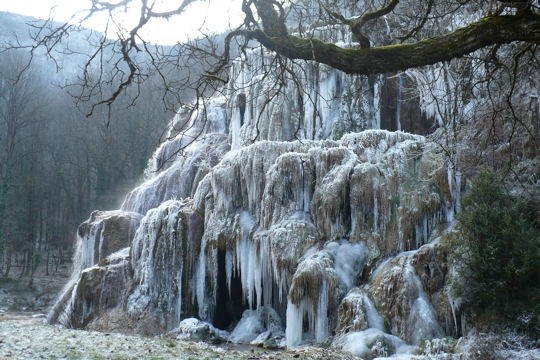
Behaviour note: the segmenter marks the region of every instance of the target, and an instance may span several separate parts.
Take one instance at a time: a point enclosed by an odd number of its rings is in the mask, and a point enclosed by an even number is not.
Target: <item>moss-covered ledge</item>
[[[260,42],[264,46],[284,56],[293,59],[313,60],[330,66],[351,74],[371,74],[393,72],[449,60],[465,55],[479,49],[490,45],[521,41],[540,43],[540,15],[530,12],[526,12],[516,15],[492,15],[484,17],[475,22],[444,35],[422,40],[415,43],[355,49],[343,48],[331,43],[326,43],[316,39],[304,39],[296,36],[288,35],[284,37],[271,37],[261,30],[247,31],[245,35]]]

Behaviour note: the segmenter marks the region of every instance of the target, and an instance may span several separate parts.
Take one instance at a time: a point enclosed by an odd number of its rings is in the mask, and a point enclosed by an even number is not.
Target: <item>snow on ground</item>
[[[4,360],[65,359],[166,359],[189,360],[223,359],[227,360],[258,359],[301,359],[310,360],[337,359],[350,360],[358,358],[332,349],[312,348],[303,348],[287,351],[274,351],[244,346],[240,347],[228,343],[218,347],[202,343],[180,341],[164,337],[151,337],[133,336],[114,333],[104,333],[92,331],[74,330],[47,325],[42,316],[33,316],[26,314],[7,314],[0,314],[0,359]]]
[[[306,360],[357,360],[361,358],[334,349],[308,346],[278,351],[242,345],[224,344],[217,346],[199,342],[177,340],[169,337],[148,337],[80,330],[67,329],[46,324],[43,315],[32,315],[28,313],[0,313],[0,360],[71,359],[117,359],[145,359],[206,360],[214,359],[233,360],[295,359]],[[471,359],[540,360],[539,344],[533,347],[507,343],[503,346],[510,338],[502,336],[476,334],[457,340],[449,340],[425,343],[424,355],[403,354],[390,357],[376,357],[377,360],[389,359],[412,360],[467,360]],[[448,353],[447,345],[452,345],[457,353]],[[491,348],[486,351],[487,345]]]

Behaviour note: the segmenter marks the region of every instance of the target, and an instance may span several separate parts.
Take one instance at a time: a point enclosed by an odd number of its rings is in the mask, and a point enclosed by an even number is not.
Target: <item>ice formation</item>
[[[362,358],[369,359],[380,357],[387,357],[394,354],[406,353],[409,347],[398,337],[384,332],[375,328],[370,328],[363,331],[347,333],[336,338],[334,345],[335,346]]]
[[[272,54],[254,48],[234,62],[224,96],[204,100],[206,108],[183,108],[170,125],[169,139],[159,147],[149,165],[146,181],[128,195],[120,211],[138,230],[98,237],[101,245],[125,238],[126,251],[113,254],[92,242],[99,227],[82,225],[79,236],[88,239],[82,246],[74,281],[48,318],[73,327],[108,328],[121,325],[129,331],[148,333],[174,332],[186,335],[203,329],[215,335],[215,328],[227,330],[230,342],[284,341],[289,347],[308,342],[323,342],[335,335],[337,345],[362,355],[379,341],[388,350],[444,335],[451,312],[444,300],[436,269],[425,254],[439,227],[453,220],[461,184],[458,173],[445,164],[445,158],[439,147],[421,135],[380,129],[380,89],[385,79],[350,76],[321,65],[305,62],[298,82],[284,82],[277,92],[275,75],[268,61]],[[395,126],[402,129],[402,117]]]

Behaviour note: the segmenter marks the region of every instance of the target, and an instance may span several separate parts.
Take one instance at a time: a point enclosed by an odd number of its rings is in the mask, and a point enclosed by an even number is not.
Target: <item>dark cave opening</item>
[[[233,271],[231,279],[231,289],[230,293],[227,285],[226,262],[226,251],[219,249],[217,258],[218,262],[217,283],[217,294],[216,305],[213,322],[214,326],[220,329],[233,330],[228,328],[235,324],[239,320],[241,319],[243,312],[249,307],[243,302],[240,274]]]

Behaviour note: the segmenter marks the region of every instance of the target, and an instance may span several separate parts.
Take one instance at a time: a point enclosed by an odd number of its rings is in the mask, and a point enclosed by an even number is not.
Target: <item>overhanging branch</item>
[[[271,37],[261,30],[247,31],[248,37],[256,40],[269,49],[292,59],[314,60],[351,74],[372,74],[394,72],[449,60],[468,54],[483,47],[517,41],[524,41],[540,43],[540,15],[533,13],[525,13],[516,15],[495,15],[487,16],[475,22],[444,35],[419,41],[415,43],[355,49],[343,48],[333,44],[314,39],[305,39],[290,35],[283,37]]]

